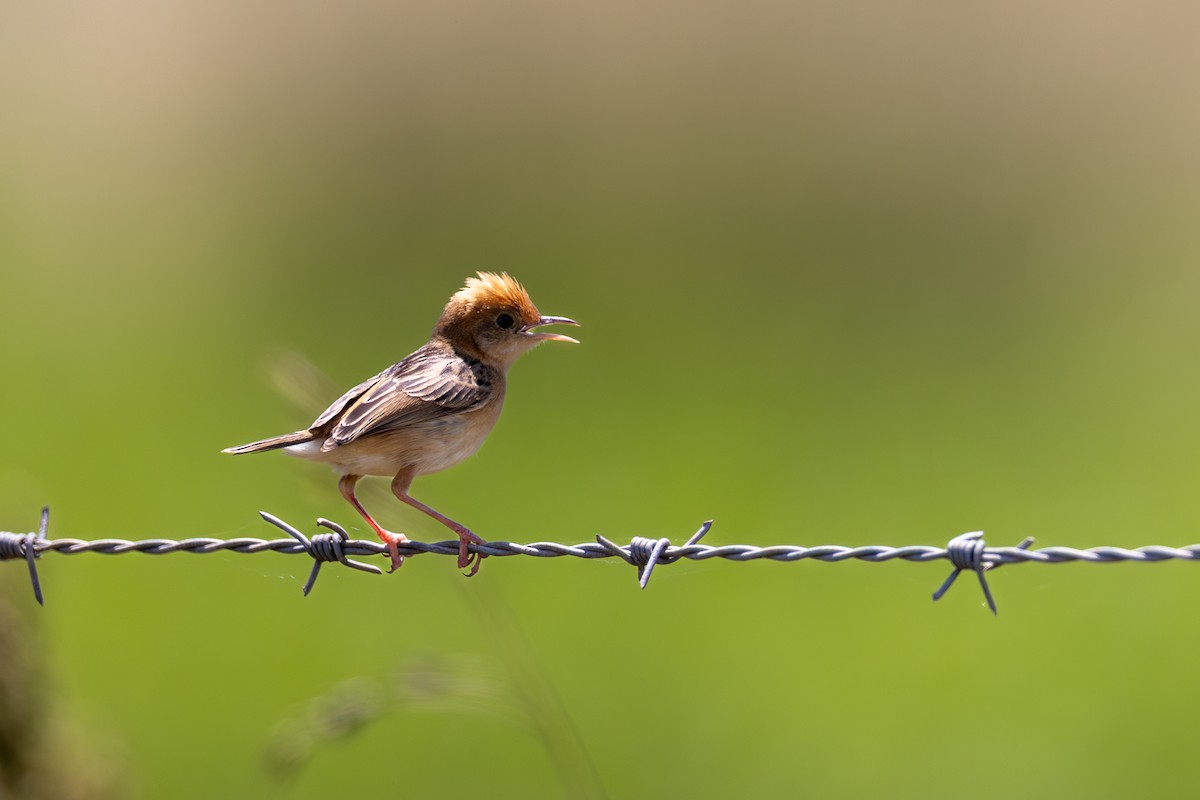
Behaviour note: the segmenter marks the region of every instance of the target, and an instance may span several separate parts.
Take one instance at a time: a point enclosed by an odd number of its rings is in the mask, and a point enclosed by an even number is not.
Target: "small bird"
[[[329,464],[340,474],[339,490],[388,547],[394,572],[404,561],[397,548],[408,540],[404,534],[387,531],[377,524],[355,496],[355,485],[363,475],[392,476],[391,489],[398,499],[442,523],[460,537],[458,568],[472,567],[467,577],[477,574],[483,555],[468,552],[468,543],[481,544],[485,541],[460,524],[408,495],[411,483],[417,476],[438,472],[460,463],[479,449],[499,418],[506,390],[506,371],[519,356],[543,341],[579,342],[565,335],[534,330],[550,324],[579,324],[565,317],[542,316],[523,287],[506,273],[481,272],[450,298],[427,343],[402,360],[345,393],[327,408],[307,429],[223,450],[232,455],[282,449],[293,456]]]

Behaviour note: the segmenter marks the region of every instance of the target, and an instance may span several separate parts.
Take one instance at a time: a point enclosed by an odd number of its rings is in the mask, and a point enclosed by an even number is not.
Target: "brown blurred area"
[[[57,707],[47,677],[47,665],[34,616],[39,609],[33,607],[27,588],[14,581],[7,581],[0,585],[0,680],[0,797],[24,800],[101,800],[126,796],[120,774],[121,769],[117,760],[103,761],[100,754],[111,758],[115,751],[109,743],[89,742],[78,726],[78,722]]]
[[[690,235],[717,236],[695,222],[720,216],[751,238],[788,220],[807,238],[842,229],[848,205],[867,223],[919,235],[931,208],[962,203],[964,227],[997,206],[1022,221],[1015,199],[1036,198],[1043,228],[1072,222],[1073,206],[1115,184],[1154,200],[1196,181],[1200,109],[1193,98],[1200,61],[1194,38],[1200,12],[1187,4],[1018,3],[993,8],[939,3],[521,3],[170,4],[119,2],[8,6],[0,33],[0,87],[6,108],[3,143],[5,235],[48,241],[44,227],[73,224],[67,236],[152,249],[163,225],[195,235],[238,237],[230,207],[243,209],[246,224],[283,226],[318,216],[343,230],[342,245],[373,223],[420,234],[434,247],[443,212],[475,213],[490,226],[476,235],[520,237],[530,225],[582,227],[590,206],[627,234],[647,225],[684,226]],[[364,219],[364,192],[375,192],[378,219]]]

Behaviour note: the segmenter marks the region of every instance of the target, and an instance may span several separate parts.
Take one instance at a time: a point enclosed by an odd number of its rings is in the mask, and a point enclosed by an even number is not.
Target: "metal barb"
[[[985,576],[985,572],[1003,565],[1000,556],[988,552],[981,530],[958,535],[949,542],[946,549],[946,556],[956,568],[932,596],[933,601],[939,600],[949,589],[963,570],[975,571],[987,603],[994,616],[998,615],[997,607]],[[1015,549],[1026,550],[1034,543],[1034,537],[1027,537]]]
[[[43,508],[38,532],[21,534],[0,531],[0,560],[6,560],[22,558],[26,560],[34,595],[39,605],[44,605],[44,598],[36,566],[36,559],[40,557],[39,544],[45,541],[48,528],[49,514],[49,506]]]
[[[655,540],[643,537],[634,537],[627,548],[622,548],[601,535],[597,535],[596,539],[606,550],[630,564],[638,567],[638,581],[641,588],[645,590],[655,566],[660,563],[671,563],[682,557],[677,553],[668,553],[673,543],[666,537]],[[709,520],[704,522],[696,533],[685,543],[684,548],[698,543],[711,528],[713,521]]]
[[[342,544],[351,540],[343,527],[322,517],[317,520],[318,526],[330,529],[332,533],[319,533],[314,535],[311,540],[294,527],[267,512],[260,512],[261,516],[268,522],[284,531],[297,540],[314,560],[313,567],[303,588],[304,597],[309,595],[324,563],[331,562],[338,562],[355,569],[376,574],[382,574],[380,568],[349,559],[344,553]]]

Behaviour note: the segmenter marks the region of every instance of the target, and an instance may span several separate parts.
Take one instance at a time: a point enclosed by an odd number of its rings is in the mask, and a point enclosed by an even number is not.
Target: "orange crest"
[[[525,289],[513,278],[506,273],[479,272],[477,278],[468,278],[463,289],[459,290],[450,300],[451,305],[461,305],[472,310],[479,308],[508,308],[516,310],[525,323],[530,324],[537,322],[540,315]]]

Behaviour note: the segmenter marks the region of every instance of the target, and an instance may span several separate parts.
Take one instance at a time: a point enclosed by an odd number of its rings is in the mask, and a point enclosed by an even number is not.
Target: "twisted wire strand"
[[[923,563],[948,559],[948,548],[928,545],[889,546],[883,545],[856,546],[826,545],[808,547],[796,545],[691,545],[669,547],[660,563],[683,559],[701,561],[715,558],[739,562],[762,560],[785,562],[812,560],[833,563],[856,560],[878,563],[895,560]],[[214,552],[304,554],[308,552],[304,546],[292,539],[267,540],[249,537],[226,539],[200,537],[180,540],[162,539],[130,540],[112,538],[89,540],[66,538],[38,542],[35,548],[39,557],[44,553],[119,555],[129,553],[160,555],[179,553],[205,554]],[[1112,563],[1124,561],[1155,562],[1170,560],[1200,560],[1200,544],[1181,547],[1150,545],[1130,549],[1108,546],[1100,546],[1084,549],[1056,546],[1024,551],[1008,547],[988,547],[986,553],[994,564],[1087,562],[1094,563]],[[563,544],[551,542],[520,543],[504,541],[490,541],[483,545],[471,544],[469,549],[491,557],[528,556],[540,558],[570,557],[597,559],[615,557],[612,552],[597,543]],[[409,541],[399,546],[399,553],[405,557],[424,553],[458,556],[458,540],[448,540],[431,543]],[[386,546],[367,540],[348,540],[340,547],[347,556],[386,555]],[[0,536],[29,536],[0,532]]]
[[[644,589],[655,566],[683,560],[722,559],[737,562],[764,560],[787,562],[811,560],[833,563],[855,560],[877,563],[896,560],[921,563],[948,559],[956,569],[934,596],[935,601],[943,595],[962,571],[976,571],[989,606],[995,614],[995,605],[983,574],[1002,565],[1032,562],[1051,564],[1074,562],[1096,563],[1182,561],[1200,561],[1200,544],[1177,547],[1149,545],[1132,548],[1100,546],[1083,549],[1057,546],[1031,550],[1032,538],[1015,547],[986,547],[980,531],[957,536],[944,547],[925,545],[890,546],[794,545],[759,546],[738,544],[713,546],[698,543],[712,525],[707,521],[684,545],[674,546],[669,539],[636,538],[624,547],[598,535],[597,541],[571,545],[542,541],[523,544],[504,540],[469,545],[470,550],[491,557],[525,556],[539,558],[573,557],[587,559],[619,558],[638,568],[638,581]],[[0,532],[0,559],[26,559],[36,597],[43,602],[34,560],[46,553],[119,555],[133,552],[154,555],[181,553],[205,554],[214,552],[304,554],[314,559],[314,567],[304,588],[307,596],[323,564],[336,562],[363,571],[379,573],[379,568],[351,560],[353,556],[387,556],[387,549],[383,542],[351,539],[342,527],[323,519],[317,523],[332,532],[319,533],[310,538],[277,517],[261,511],[264,520],[286,532],[290,538],[270,539],[243,537],[227,539],[197,537],[178,540],[163,538],[133,540],[110,538],[88,540],[73,538],[45,539],[48,509],[37,533]],[[458,540],[429,543],[409,541],[399,546],[400,555],[459,555]]]

